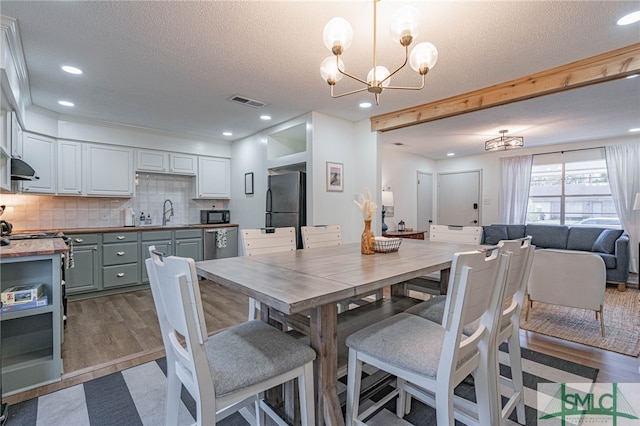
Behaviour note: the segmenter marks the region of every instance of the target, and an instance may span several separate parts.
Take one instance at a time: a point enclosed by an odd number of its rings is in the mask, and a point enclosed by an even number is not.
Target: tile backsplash
[[[146,216],[150,213],[153,225],[162,223],[163,203],[167,198],[173,202],[174,215],[168,223],[178,225],[199,223],[201,209],[211,209],[214,204],[216,209],[225,209],[228,205],[228,200],[193,200],[196,182],[194,177],[162,174],[137,173],[135,196],[131,198],[112,198],[9,194],[0,194],[0,203],[10,207],[1,218],[13,224],[13,232],[60,229],[103,227],[122,227],[125,222],[125,209],[132,207],[138,219],[142,211]]]

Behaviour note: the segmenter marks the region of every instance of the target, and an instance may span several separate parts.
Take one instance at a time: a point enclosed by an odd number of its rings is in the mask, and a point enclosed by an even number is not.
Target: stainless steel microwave
[[[200,210],[200,224],[219,224],[230,223],[230,210]]]

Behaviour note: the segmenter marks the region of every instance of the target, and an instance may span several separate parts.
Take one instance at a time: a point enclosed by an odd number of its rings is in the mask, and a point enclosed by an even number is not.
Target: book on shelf
[[[48,298],[45,294],[45,296],[35,300],[27,302],[11,304],[5,305],[3,302],[1,312],[4,313],[14,312],[46,306],[48,305]]]

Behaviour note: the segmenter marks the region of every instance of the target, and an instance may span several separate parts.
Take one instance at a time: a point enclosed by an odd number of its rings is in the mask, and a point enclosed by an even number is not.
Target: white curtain
[[[500,159],[500,176],[499,207],[499,223],[506,224],[524,224],[526,220],[532,164],[532,155],[524,155],[522,156],[508,157]]]
[[[640,190],[640,144],[636,143],[629,144],[605,146],[607,166],[610,186],[616,211],[624,229],[629,234],[631,251],[630,268],[631,272],[638,272],[639,268],[638,261],[638,247],[640,236],[640,211],[632,211],[635,196]]]

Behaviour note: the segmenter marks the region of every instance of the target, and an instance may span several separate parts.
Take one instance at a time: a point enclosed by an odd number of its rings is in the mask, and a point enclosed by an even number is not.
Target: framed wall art
[[[245,173],[245,194],[249,195],[254,193],[254,181],[253,176],[254,178],[253,172],[248,172],[250,173]]]
[[[344,188],[344,184],[343,179],[344,179],[343,170],[343,163],[326,162],[326,187],[328,192],[342,192]]]

